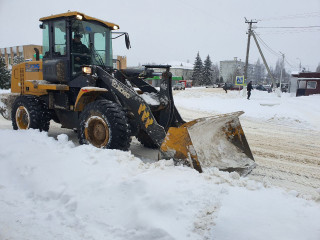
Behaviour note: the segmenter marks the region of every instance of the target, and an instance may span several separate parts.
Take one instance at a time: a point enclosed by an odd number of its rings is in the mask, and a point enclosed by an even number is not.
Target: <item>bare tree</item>
[[[259,58],[254,66],[254,74],[253,72],[254,77],[254,81],[258,83],[263,83],[263,82],[265,78],[265,67],[261,62],[260,64],[260,60]]]

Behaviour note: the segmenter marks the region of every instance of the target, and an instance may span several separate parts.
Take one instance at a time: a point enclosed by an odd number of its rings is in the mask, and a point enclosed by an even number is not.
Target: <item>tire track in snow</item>
[[[319,194],[316,190],[320,188],[320,138],[319,140],[320,131],[313,129],[313,130],[302,124],[292,125],[285,123],[245,117],[240,117],[240,120],[256,162],[258,165],[248,177],[254,180],[270,183],[272,185],[280,187],[289,190],[294,190],[306,198],[319,198]],[[178,108],[181,115],[187,121],[202,117],[212,116],[212,113],[190,110],[182,108]]]

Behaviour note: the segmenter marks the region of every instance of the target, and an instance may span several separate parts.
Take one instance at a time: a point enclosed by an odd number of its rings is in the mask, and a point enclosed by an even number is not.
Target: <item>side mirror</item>
[[[125,33],[125,40],[126,48],[129,49],[131,48],[130,39],[129,38],[129,34],[127,33]]]
[[[112,37],[112,39],[116,39],[124,35],[125,35],[125,40],[126,48],[129,49],[131,48],[130,40],[129,38],[129,34],[126,32],[112,32],[112,34],[118,34],[118,36],[114,37]]]

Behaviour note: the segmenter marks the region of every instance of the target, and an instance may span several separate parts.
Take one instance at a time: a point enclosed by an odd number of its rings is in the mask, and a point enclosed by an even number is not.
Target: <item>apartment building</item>
[[[0,56],[4,57],[7,68],[11,68],[12,64],[13,65],[15,55],[16,56],[22,56],[25,61],[30,60],[35,60],[35,52],[34,48],[36,48],[39,50],[40,54],[41,57],[42,55],[42,46],[40,45],[36,45],[30,44],[32,45],[28,45],[16,46],[12,47],[0,48]]]

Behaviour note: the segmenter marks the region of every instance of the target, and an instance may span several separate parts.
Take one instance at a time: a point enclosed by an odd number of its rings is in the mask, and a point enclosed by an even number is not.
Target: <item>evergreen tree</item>
[[[13,65],[18,65],[16,64],[23,63],[24,62],[24,58],[21,56],[14,56],[13,61]]]
[[[203,76],[202,81],[200,85],[204,85],[206,86],[211,85],[213,84],[212,77],[212,64],[209,54],[204,62],[203,72]]]
[[[316,72],[320,73],[320,63],[319,63],[316,69]]]
[[[194,87],[195,86],[197,86],[201,85],[202,81],[202,77],[203,65],[201,58],[198,51],[195,61],[193,71],[192,78]]]
[[[5,60],[3,57],[0,57],[0,89],[9,89],[11,84],[10,82],[11,76],[10,72],[8,71],[6,67]]]

